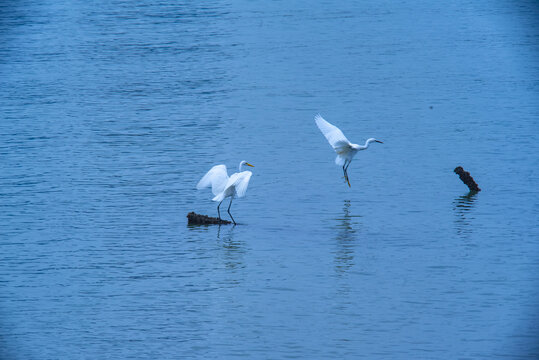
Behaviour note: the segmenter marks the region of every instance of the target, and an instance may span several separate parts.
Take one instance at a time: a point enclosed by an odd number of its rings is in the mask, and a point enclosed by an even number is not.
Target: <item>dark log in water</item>
[[[223,220],[218,218],[212,217],[206,216],[208,215],[197,214],[194,212],[190,212],[187,216],[188,220],[188,224],[193,225],[200,225],[219,224],[217,225],[226,224],[231,224],[231,222],[227,220]]]
[[[477,184],[474,180],[470,173],[466,171],[460,166],[459,166],[454,169],[455,173],[459,175],[459,177],[463,183],[467,185],[470,190],[471,191],[476,192],[481,191]]]

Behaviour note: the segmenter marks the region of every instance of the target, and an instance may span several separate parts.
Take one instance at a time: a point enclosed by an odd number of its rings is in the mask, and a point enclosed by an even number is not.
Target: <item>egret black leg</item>
[[[227,211],[231,218],[234,224],[235,226],[236,224],[236,223],[230,212],[231,204],[232,204],[233,196],[231,196],[231,200],[229,204],[228,210]]]
[[[344,169],[345,174],[347,182],[349,186],[350,188],[351,186],[349,180],[349,179],[348,175],[347,170],[351,162],[352,161],[348,161],[348,165],[347,163]]]
[[[349,164],[350,166],[350,161],[346,161],[345,159],[345,162],[343,166],[343,171],[345,179],[349,186],[350,187],[351,187],[348,176],[347,171]]]
[[[218,205],[217,209],[218,213],[219,220],[221,220],[220,212],[219,208],[221,204],[223,201],[221,201]]]

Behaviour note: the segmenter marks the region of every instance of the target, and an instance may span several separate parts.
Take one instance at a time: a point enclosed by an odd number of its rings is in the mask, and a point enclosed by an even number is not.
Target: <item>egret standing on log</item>
[[[227,173],[227,169],[225,165],[217,165],[212,167],[202,178],[197,185],[197,189],[202,189],[210,186],[212,187],[212,191],[215,196],[212,200],[220,202],[217,208],[219,219],[221,219],[219,207],[225,198],[229,197],[231,198],[229,206],[227,211],[235,226],[236,223],[230,212],[230,209],[234,196],[241,197],[245,196],[245,195],[252,173],[251,171],[242,171],[242,166],[246,165],[251,167],[255,167],[245,161],[241,161],[239,165],[239,172],[233,174],[229,177]]]
[[[343,169],[344,177],[350,188],[351,187],[348,176],[347,170],[353,158],[358,151],[367,149],[370,143],[373,142],[384,143],[373,138],[368,139],[363,146],[351,143],[344,135],[340,129],[326,121],[319,114],[315,116],[315,121],[318,127],[333,148],[337,154],[335,161],[337,165],[342,165]]]

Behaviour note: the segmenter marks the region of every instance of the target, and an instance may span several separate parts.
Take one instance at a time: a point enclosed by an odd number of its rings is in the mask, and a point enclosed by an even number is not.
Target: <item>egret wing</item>
[[[227,172],[227,169],[225,165],[216,165],[209,170],[202,178],[197,185],[197,189],[202,189],[211,186],[212,188],[212,192],[215,196],[223,191],[229,179]]]
[[[246,191],[251,177],[253,172],[247,171],[242,172],[233,174],[229,179],[225,187],[226,190],[231,186],[235,186],[235,192],[237,197],[241,197],[245,196]]]
[[[319,114],[315,116],[315,121],[318,127],[335,151],[340,154],[349,150],[350,148],[350,142],[344,135],[340,129],[333,125],[328,122],[324,119]]]

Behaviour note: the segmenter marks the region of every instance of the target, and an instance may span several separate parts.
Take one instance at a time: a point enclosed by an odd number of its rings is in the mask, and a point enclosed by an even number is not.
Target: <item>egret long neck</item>
[[[367,140],[363,146],[360,145],[359,148],[359,150],[364,150],[368,148],[370,142]]]
[[[363,146],[360,147],[360,150],[364,150],[368,148],[370,143],[374,141],[375,140],[369,139],[368,139]]]
[[[243,160],[242,162],[240,162],[238,170],[238,172],[242,172],[242,167],[244,164]]]

